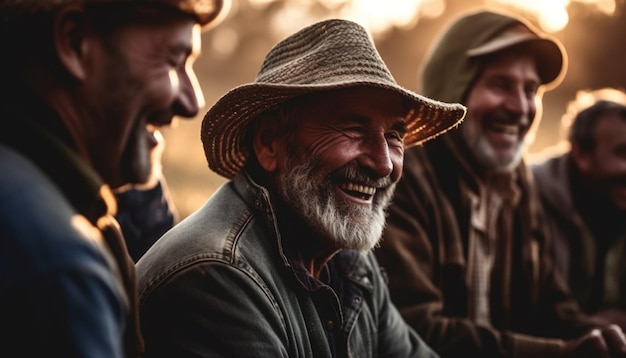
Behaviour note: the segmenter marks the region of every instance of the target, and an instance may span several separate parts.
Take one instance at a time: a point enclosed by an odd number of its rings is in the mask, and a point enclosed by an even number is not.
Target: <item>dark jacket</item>
[[[106,357],[136,357],[142,346],[138,331],[133,263],[128,256],[117,224],[112,215],[115,205],[113,195],[88,165],[78,156],[56,116],[32,98],[28,97],[28,104],[5,100],[0,106],[0,111],[6,123],[0,134],[0,199],[0,323],[4,328],[0,341],[0,352],[10,352],[10,356]],[[13,105],[23,108],[18,110]]]
[[[437,357],[402,320],[396,309],[390,303],[387,289],[373,255],[346,251],[340,252],[328,263],[324,283],[308,274],[298,256],[286,247],[298,243],[299,237],[283,237],[267,190],[259,186],[245,173],[239,173],[232,181],[224,185],[197,211],[185,219],[162,237],[137,263],[140,292],[140,310],[147,357],[316,357]]]
[[[621,232],[610,239],[597,237],[583,218],[576,206],[572,190],[586,190],[581,188],[574,189],[575,173],[572,162],[568,154],[562,154],[536,164],[532,167],[550,231],[554,241],[554,251],[556,266],[568,281],[573,295],[584,309],[591,313],[610,308],[626,309],[626,220],[616,219],[622,223]],[[603,283],[593,283],[597,273],[600,269],[601,264]],[[599,248],[603,241],[607,246],[604,251]],[[602,217],[609,215],[605,210]]]
[[[153,188],[132,188],[125,191],[116,193],[116,197],[118,206],[118,211],[115,217],[121,226],[124,236],[128,251],[132,259],[136,262],[154,242],[175,224],[176,220],[175,206],[169,195],[168,190],[167,183],[162,177]]]
[[[468,296],[467,269],[473,264],[468,258],[468,249],[480,228],[473,225],[472,204],[479,195],[481,184],[462,159],[450,149],[449,137],[444,136],[405,153],[405,172],[396,189],[381,247],[375,251],[381,265],[388,273],[391,297],[405,319],[442,357],[554,357],[562,341],[529,337],[534,336],[572,338],[597,325],[585,316],[571,299],[561,277],[556,274],[551,259],[546,231],[532,183],[525,165],[520,165],[516,170],[516,184],[521,194],[518,206],[503,219],[512,221],[513,234],[509,239],[505,233],[498,240],[496,261],[491,280],[490,304],[492,327],[477,325],[467,318]]]

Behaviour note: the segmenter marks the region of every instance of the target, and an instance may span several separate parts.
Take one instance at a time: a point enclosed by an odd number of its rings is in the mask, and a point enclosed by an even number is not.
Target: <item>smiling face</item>
[[[160,13],[158,20],[125,25],[113,35],[95,32],[86,41],[91,57],[84,86],[87,110],[91,118],[85,132],[89,158],[96,169],[107,183],[114,188],[131,183],[143,183],[149,179],[152,171],[153,152],[161,135],[158,131],[162,126],[170,125],[174,117],[194,117],[204,103],[192,65],[200,50],[200,27],[190,17]]]
[[[298,122],[296,132],[286,140],[272,142],[274,146],[272,157],[257,150],[257,157],[262,167],[271,173],[284,201],[291,207],[316,231],[336,249],[352,249],[364,251],[373,248],[380,238],[384,224],[386,209],[392,196],[395,185],[402,173],[404,148],[403,139],[406,132],[404,117],[406,111],[399,96],[379,89],[358,88],[345,90],[338,90],[316,96],[292,112]]]
[[[597,122],[593,130],[594,146],[589,153],[573,147],[572,156],[583,177],[586,181],[592,185],[604,196],[616,206],[619,210],[626,211],[626,118],[623,113],[612,111],[598,117]]]
[[[484,169],[496,171],[508,171],[517,166],[521,159],[525,145],[524,140],[529,131],[537,110],[535,101],[540,80],[534,59],[529,55],[516,52],[502,52],[487,60],[481,72],[471,88],[464,104],[469,108],[464,122],[460,127],[462,135],[475,157]]]

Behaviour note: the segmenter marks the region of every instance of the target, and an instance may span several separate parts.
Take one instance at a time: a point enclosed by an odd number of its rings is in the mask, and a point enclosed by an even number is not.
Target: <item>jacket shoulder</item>
[[[236,191],[233,185],[229,182],[218,189],[208,201],[200,208],[177,224],[160,238],[141,258],[136,264],[140,293],[141,297],[148,294],[152,290],[174,275],[200,263],[215,262],[234,264],[240,257],[238,253],[244,240],[247,245],[255,245],[258,240],[254,240],[264,233],[251,233],[250,230],[261,230],[258,225],[253,225],[256,216]]]
[[[4,229],[0,243],[1,247],[0,255],[9,267],[15,263],[15,267],[28,268],[30,273],[19,271],[24,275],[49,275],[52,270],[83,270],[94,267],[95,262],[105,263],[101,253],[102,237],[100,231],[74,209],[59,189],[35,164],[22,154],[6,146],[0,144],[0,166],[12,169],[0,171],[0,225]],[[13,272],[8,277],[15,276]]]

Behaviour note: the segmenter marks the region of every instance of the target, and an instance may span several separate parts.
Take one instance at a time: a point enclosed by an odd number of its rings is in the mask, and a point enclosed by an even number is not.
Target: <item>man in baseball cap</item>
[[[0,132],[0,259],[0,320],[5,329],[0,342],[1,355],[32,357],[37,356],[74,357],[135,357],[141,354],[143,344],[139,330],[134,266],[115,218],[117,207],[112,190],[149,181],[153,167],[153,152],[159,142],[159,129],[169,125],[174,117],[192,118],[204,104],[192,64],[200,52],[200,33],[218,23],[228,4],[222,0],[45,0],[0,0],[0,45],[3,49],[0,64],[5,89],[0,104],[4,127]]]
[[[538,30],[522,17],[502,12],[479,10],[465,13],[450,24],[434,43],[421,67],[420,87],[423,94],[445,101],[457,101],[467,106],[467,117],[458,128],[419,147],[407,150],[405,154],[405,171],[397,187],[377,257],[388,273],[391,296],[404,318],[442,357],[623,357],[626,350],[626,342],[620,329],[587,317],[575,303],[551,261],[549,236],[530,172],[522,159],[527,139],[539,120],[541,95],[560,83],[566,69],[566,54],[560,42]]]

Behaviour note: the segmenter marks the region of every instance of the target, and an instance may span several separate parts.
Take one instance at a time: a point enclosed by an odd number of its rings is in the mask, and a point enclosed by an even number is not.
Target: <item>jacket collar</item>
[[[258,215],[262,215],[269,229],[273,232],[276,243],[276,248],[283,266],[289,269],[306,290],[315,290],[321,286],[322,282],[313,278],[304,267],[303,263],[297,254],[289,250],[289,243],[284,241],[290,239],[281,235],[275,209],[273,206],[271,196],[268,189],[258,184],[245,169],[232,178],[236,190],[249,207],[254,208]],[[326,271],[333,275],[339,275],[347,278],[368,291],[373,291],[370,277],[371,271],[359,252],[345,250],[338,253],[331,259],[327,266]]]
[[[32,96],[29,100],[28,112],[17,108],[25,99],[16,104],[4,102],[0,106],[7,117],[11,118],[13,125],[0,133],[0,142],[22,153],[32,160],[59,188],[78,212],[86,216],[94,225],[99,218],[107,214],[113,215],[117,210],[114,195],[110,189],[97,174],[78,154],[66,130],[58,116]]]

